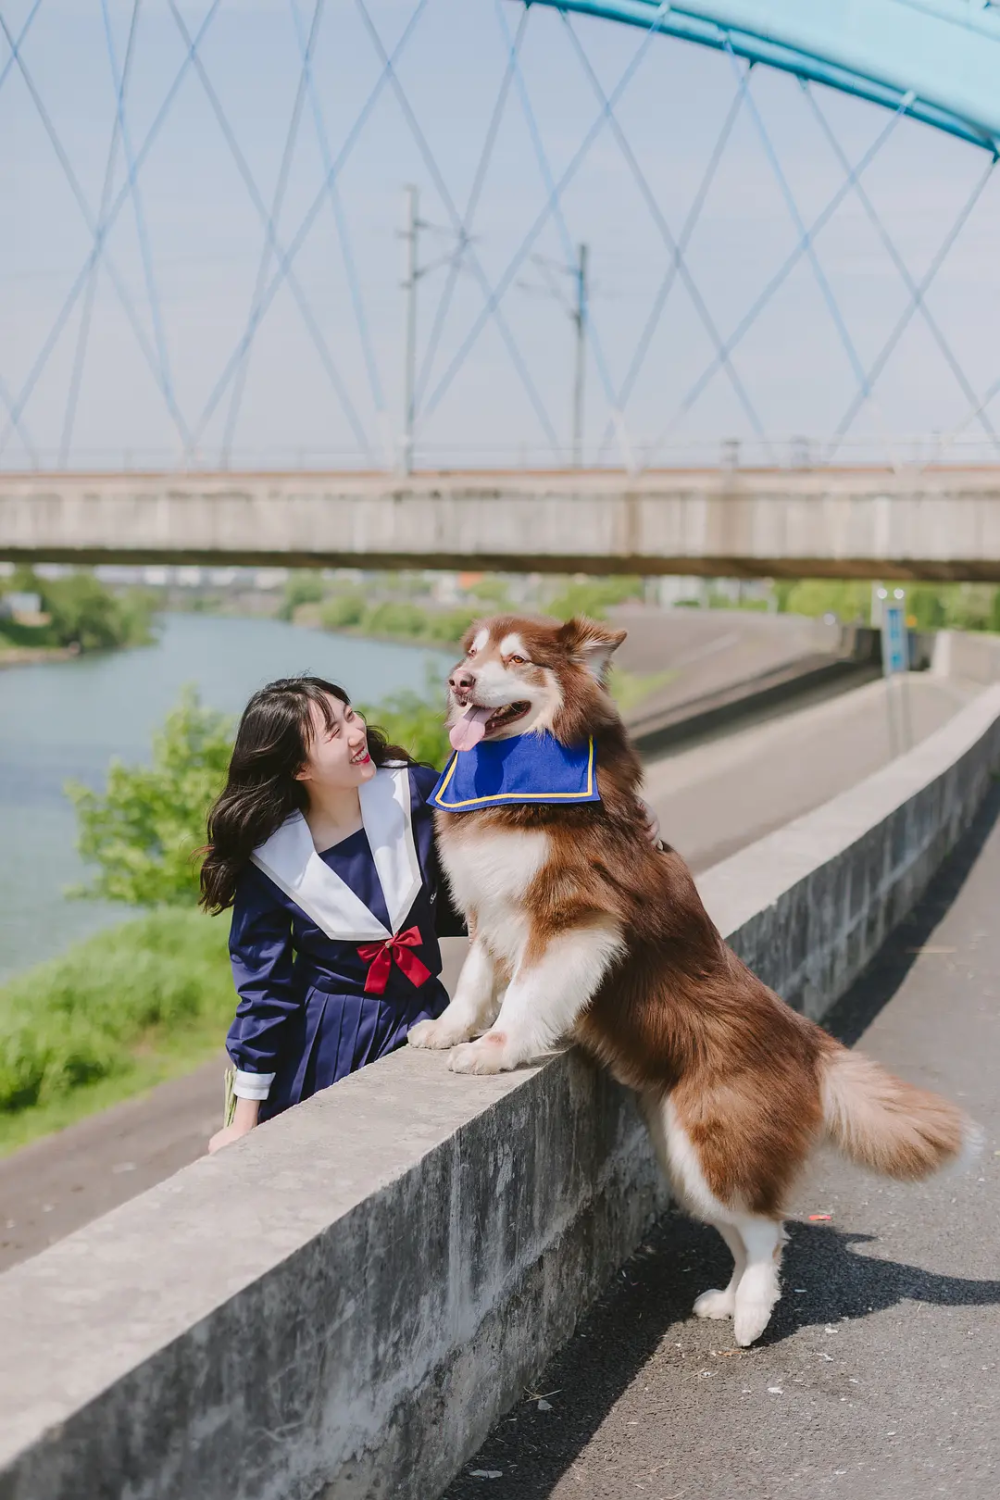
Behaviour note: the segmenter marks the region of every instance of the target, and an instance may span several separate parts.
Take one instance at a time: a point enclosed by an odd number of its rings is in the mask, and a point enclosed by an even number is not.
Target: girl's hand
[[[208,1154],[213,1154],[250,1132],[258,1123],[259,1101],[242,1098],[237,1098],[235,1113],[232,1123],[218,1131],[210,1140],[208,1146]]]
[[[645,835],[656,848],[662,848],[662,843],[660,837],[660,823],[654,808],[643,800],[639,798],[639,804],[646,821]]]

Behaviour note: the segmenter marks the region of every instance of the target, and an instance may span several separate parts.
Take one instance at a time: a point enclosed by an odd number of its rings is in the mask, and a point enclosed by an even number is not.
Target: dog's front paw
[[[454,1026],[449,1024],[442,1018],[419,1021],[409,1031],[407,1035],[408,1044],[418,1048],[444,1050],[452,1047],[457,1043],[467,1040],[468,1033],[456,1030]]]
[[[501,1033],[489,1032],[476,1041],[457,1046],[453,1050],[449,1059],[449,1067],[452,1071],[478,1075],[489,1075],[501,1072],[508,1066],[504,1060],[505,1038]]]

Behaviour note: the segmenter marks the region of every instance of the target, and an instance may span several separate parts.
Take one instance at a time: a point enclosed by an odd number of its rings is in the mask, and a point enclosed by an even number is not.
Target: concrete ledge
[[[226,1154],[196,1164],[0,1278],[0,1500],[191,1500],[432,1499],[570,1331],[579,1314],[664,1203],[664,1193],[630,1099],[575,1053],[520,1074],[486,1081],[446,1074],[444,1058],[403,1051],[355,1076],[256,1133]],[[834,801],[706,873],[700,883],[711,912],[739,950],[794,1003],[819,1016],[859,972],[972,818],[1000,759],[1000,687],[993,687],[905,757]]]
[[[931,671],[936,675],[961,678],[982,684],[992,684],[1000,680],[1000,634],[941,630],[933,638],[933,649],[931,655]]]

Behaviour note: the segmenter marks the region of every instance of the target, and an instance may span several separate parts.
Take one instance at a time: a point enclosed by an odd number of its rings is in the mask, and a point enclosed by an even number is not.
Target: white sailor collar
[[[385,765],[359,788],[361,814],[392,926],[391,933],[317,853],[307,824],[301,812],[293,813],[270,838],[253,852],[252,860],[330,939],[349,941],[383,940],[399,932],[421,887],[422,880],[412,828],[409,772],[407,766]]]

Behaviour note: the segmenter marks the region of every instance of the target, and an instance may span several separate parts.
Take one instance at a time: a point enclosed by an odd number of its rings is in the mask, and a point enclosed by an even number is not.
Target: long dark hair
[[[351,702],[342,688],[319,677],[306,676],[277,680],[260,689],[249,701],[239,723],[225,787],[208,815],[208,845],[201,871],[200,906],[214,914],[232,905],[239,876],[246,867],[254,849],[267,840],[295,810],[304,810],[309,799],[305,787],[295,776],[305,762],[312,733],[311,704],[318,706],[329,729],[335,725],[328,698],[336,698],[347,707]],[[367,734],[368,749],[377,768],[391,761],[413,764],[412,757],[402,748],[389,744],[383,731],[368,725]]]

